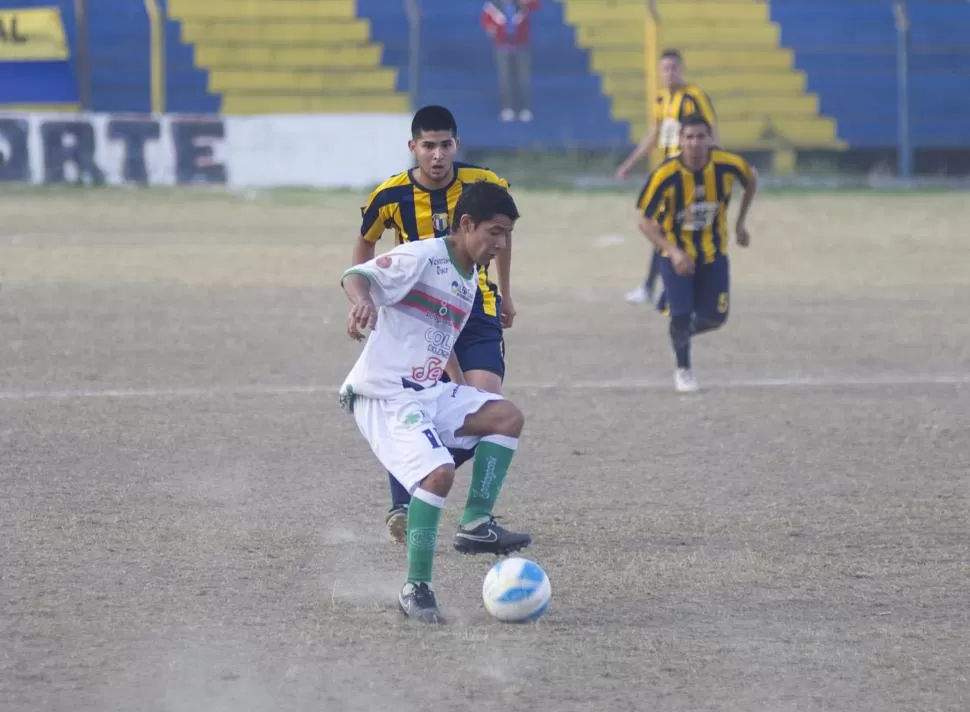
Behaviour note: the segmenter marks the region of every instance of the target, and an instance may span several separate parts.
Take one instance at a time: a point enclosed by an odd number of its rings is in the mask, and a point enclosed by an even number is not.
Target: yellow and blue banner
[[[63,61],[70,59],[70,53],[59,8],[58,7],[0,10],[0,61]]]
[[[0,106],[23,105],[77,104],[79,94],[68,37],[60,9],[56,7],[32,7],[28,8],[0,10]]]

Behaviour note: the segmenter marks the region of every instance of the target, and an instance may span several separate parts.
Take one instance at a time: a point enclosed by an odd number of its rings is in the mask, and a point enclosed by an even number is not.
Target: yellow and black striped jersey
[[[464,163],[454,162],[455,176],[450,184],[438,189],[427,189],[413,178],[414,169],[404,171],[389,178],[374,190],[361,210],[362,215],[361,236],[369,242],[376,243],[387,229],[395,230],[396,244],[444,236],[450,232],[456,206],[465,185],[480,181],[496,183],[508,189],[510,184],[489,169]],[[495,316],[497,312],[496,294],[498,290],[488,277],[487,265],[479,268],[479,283],[485,315]]]
[[[727,214],[733,188],[736,181],[744,187],[748,186],[753,177],[753,170],[748,162],[739,155],[718,149],[712,149],[708,163],[699,171],[692,171],[684,165],[680,156],[669,158],[652,172],[638,198],[637,207],[646,217],[657,221],[663,228],[669,241],[680,247],[691,257],[711,264],[717,254],[726,254],[728,242]]]
[[[668,158],[678,153],[681,122],[685,116],[695,113],[701,114],[713,127],[716,122],[716,117],[712,104],[706,94],[695,85],[687,84],[675,90],[666,89],[662,90],[656,100],[655,119],[660,125],[658,144],[664,151],[664,157]]]

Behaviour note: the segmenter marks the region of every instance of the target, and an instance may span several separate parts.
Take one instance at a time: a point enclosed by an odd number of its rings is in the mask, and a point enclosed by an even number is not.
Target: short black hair
[[[457,138],[457,124],[452,112],[443,106],[435,105],[428,105],[419,109],[414,115],[411,126],[412,137],[416,140],[425,132],[440,131],[449,131]]]
[[[518,219],[520,215],[513,198],[506,188],[496,183],[482,180],[469,184],[465,184],[454,211],[454,225],[459,225],[462,215],[469,215],[473,225],[477,225],[498,215],[503,215],[514,221]]]
[[[707,129],[708,133],[712,133],[712,127],[710,122],[700,113],[691,113],[683,118],[681,122],[681,131],[691,126],[697,126],[704,125]]]
[[[674,59],[683,65],[683,58],[682,53],[677,49],[669,48],[663,50],[661,54],[661,60],[666,59]]]

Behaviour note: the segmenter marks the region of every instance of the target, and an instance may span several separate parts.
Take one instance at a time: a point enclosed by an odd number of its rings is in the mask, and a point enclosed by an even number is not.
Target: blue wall
[[[611,119],[609,99],[602,93],[599,77],[590,71],[587,52],[577,47],[574,29],[565,23],[560,3],[548,2],[532,17],[532,109],[536,118],[530,124],[499,122],[500,102],[492,44],[479,23],[482,4],[474,0],[423,0],[422,63],[419,100],[420,104],[441,103],[454,110],[466,147],[477,148],[548,147],[598,148],[629,144],[629,125]],[[370,21],[373,39],[384,45],[383,64],[398,70],[398,89],[409,91],[407,18],[402,3],[385,0],[358,0],[359,14]]]
[[[837,119],[839,134],[852,148],[889,148],[897,144],[896,32],[891,3],[884,0],[771,0],[772,19],[781,24],[782,44],[795,50],[796,66],[807,73],[809,89],[819,95],[822,112]],[[917,148],[970,147],[970,3],[959,0],[933,0],[926,2],[910,0],[911,52],[910,112],[913,144]]]

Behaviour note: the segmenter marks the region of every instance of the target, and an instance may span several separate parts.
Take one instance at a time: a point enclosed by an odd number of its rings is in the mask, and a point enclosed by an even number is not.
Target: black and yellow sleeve
[[[717,150],[714,154],[713,158],[718,165],[725,166],[729,172],[735,175],[743,187],[747,188],[753,177],[753,169],[749,163],[742,157],[736,154],[727,151]]]
[[[375,243],[380,239],[390,220],[390,210],[394,202],[393,190],[379,187],[370,196],[366,204],[361,207],[362,221],[360,232],[361,237],[370,243]]]
[[[649,177],[637,200],[637,209],[646,217],[653,220],[657,219],[662,213],[665,206],[665,198],[667,191],[676,179],[677,171],[675,162],[668,160],[659,166]]]

